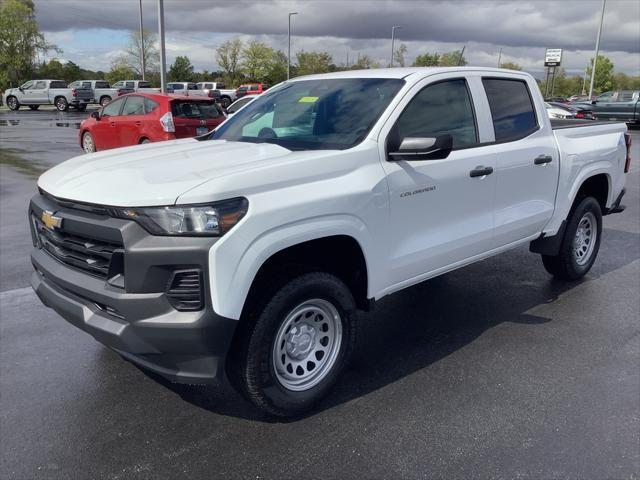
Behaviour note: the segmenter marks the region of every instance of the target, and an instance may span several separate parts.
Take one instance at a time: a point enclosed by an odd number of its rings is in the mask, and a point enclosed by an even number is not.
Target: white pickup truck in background
[[[19,87],[6,90],[3,95],[3,103],[8,106],[11,110],[18,110],[21,105],[26,105],[32,110],[36,110],[42,105],[54,105],[58,111],[66,111],[71,107],[75,108],[80,111],[84,111],[89,103],[93,100],[93,92],[90,88],[78,87],[68,87],[65,81],[59,80],[32,80],[25,83]]]
[[[222,83],[218,82],[200,82],[196,84],[198,89],[207,92],[211,90],[218,90],[220,93],[220,102],[223,108],[227,108],[236,98],[236,93],[235,89],[226,89],[226,85]]]
[[[522,72],[487,68],[457,67],[449,68],[396,68],[342,72],[296,78],[269,89],[206,136],[93,153],[69,160],[43,174],[29,208],[34,245],[32,285],[43,303],[130,361],[179,383],[209,383],[227,374],[233,385],[258,407],[273,415],[288,416],[310,409],[331,390],[353,350],[357,325],[367,322],[354,313],[372,308],[376,300],[412,285],[522,245],[541,255],[543,267],[557,279],[574,281],[587,274],[596,259],[603,236],[602,216],[618,212],[630,163],[630,141],[625,124],[568,120],[550,121],[534,77]],[[425,309],[438,298],[425,299]]]
[[[122,90],[126,93],[138,92],[155,93],[160,93],[161,89],[160,88],[152,87],[150,82],[142,80],[121,80],[112,85],[111,87],[118,90]]]
[[[68,85],[72,88],[88,88],[93,90],[93,99],[91,103],[103,106],[109,103],[113,99],[117,98],[121,89],[111,87],[107,81],[103,80],[77,80]]]

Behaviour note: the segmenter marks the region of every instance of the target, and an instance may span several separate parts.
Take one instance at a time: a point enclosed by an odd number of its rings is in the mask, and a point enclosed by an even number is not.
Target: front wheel
[[[220,103],[222,107],[222,108],[227,109],[231,103],[232,103],[230,98],[228,97],[223,97],[220,99]]]
[[[240,328],[234,364],[231,368],[232,381],[251,402],[269,414],[285,417],[299,414],[312,408],[330,391],[347,362],[355,344],[355,302],[347,286],[338,278],[327,273],[315,272],[305,274],[293,279],[281,287],[264,307],[248,317]]]
[[[91,134],[88,131],[83,133],[82,138],[82,147],[86,154],[87,153],[92,153],[96,151],[95,141],[94,140]]]
[[[564,237],[561,244],[559,254],[554,256],[542,255],[542,261],[545,268],[549,273],[560,279],[567,280],[576,280],[584,276],[591,268],[598,254],[602,233],[602,217],[601,208],[597,200],[592,197],[585,197],[578,203],[569,216]]]
[[[55,106],[58,111],[67,111],[69,108],[68,101],[63,97],[59,97],[55,99]]]
[[[8,97],[6,101],[8,106],[10,110],[15,111],[19,110],[20,107],[20,103],[16,97],[10,96],[12,97]]]

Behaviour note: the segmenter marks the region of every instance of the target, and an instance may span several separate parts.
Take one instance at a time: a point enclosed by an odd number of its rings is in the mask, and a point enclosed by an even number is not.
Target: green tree
[[[131,31],[128,45],[124,54],[118,57],[115,62],[117,65],[126,66],[134,73],[133,77],[141,78],[143,73],[142,63],[143,53],[145,62],[145,77],[152,77],[159,75],[159,63],[160,59],[157,41],[157,36],[153,33],[143,29],[142,42],[139,31]]]
[[[59,60],[54,58],[48,61],[43,62],[33,76],[38,78],[47,79],[63,79],[64,75],[64,65]]]
[[[598,55],[595,72],[594,87],[594,94],[598,94],[608,90],[611,90],[613,86],[613,78],[614,64],[609,58],[603,55]],[[593,58],[590,59],[590,64],[587,70],[587,78],[590,79],[593,66]]]
[[[115,63],[111,65],[111,70],[107,73],[105,75],[106,80],[111,84],[121,80],[132,79],[135,75],[135,73],[129,66],[121,64]]]
[[[380,68],[380,64],[374,60],[368,55],[359,53],[356,61],[350,68],[351,70],[366,69],[376,68]]]
[[[270,85],[274,85],[283,81],[287,79],[287,56],[280,50],[274,52],[270,63],[268,67],[268,72],[265,81]]]
[[[437,53],[429,54],[431,53],[425,53],[416,57],[414,61],[412,66],[424,67],[431,66],[439,66],[440,55]]]
[[[43,54],[53,50],[60,51],[57,47],[46,42],[44,35],[40,31],[35,19],[33,2],[29,0],[3,0],[0,4],[0,91],[12,85],[17,85],[27,80],[33,75],[38,54]]]
[[[450,66],[467,65],[467,59],[462,55],[462,51],[458,50],[454,50],[454,51],[443,54],[440,56],[438,66]]]
[[[404,56],[407,51],[407,48],[406,44],[402,43],[394,52],[394,65],[397,65],[401,67],[405,67],[405,60]]]
[[[168,81],[185,81],[189,82],[195,80],[194,72],[194,68],[187,56],[177,56],[174,62],[170,67],[168,73]]]
[[[234,38],[223,43],[216,48],[216,61],[224,73],[223,77],[228,85],[229,86],[238,84],[240,77],[240,70],[241,58],[244,46],[240,38]]]
[[[499,66],[502,68],[513,70],[522,71],[522,67],[518,64],[514,62],[504,62]]]
[[[242,62],[241,64],[243,72],[249,81],[264,81],[269,73],[271,64],[275,55],[275,51],[262,42],[252,41],[242,50]]]
[[[308,75],[318,73],[325,73],[331,71],[332,57],[328,52],[306,52],[302,50],[296,53],[296,58],[297,62],[295,70],[296,76]]]

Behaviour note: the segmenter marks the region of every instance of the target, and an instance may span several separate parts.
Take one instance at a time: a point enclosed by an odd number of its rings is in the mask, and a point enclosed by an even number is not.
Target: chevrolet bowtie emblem
[[[54,216],[53,212],[47,211],[43,211],[41,217],[42,221],[46,227],[52,230],[56,228],[61,228],[63,218]]]

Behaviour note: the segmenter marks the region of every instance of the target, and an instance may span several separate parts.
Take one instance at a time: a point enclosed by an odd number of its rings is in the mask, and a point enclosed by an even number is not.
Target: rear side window
[[[192,83],[188,84],[188,90],[197,90],[197,85],[195,83]]]
[[[67,88],[67,84],[65,82],[61,81],[51,81],[50,86],[50,88]]]
[[[110,88],[109,84],[110,83],[101,81],[95,83],[95,88]]]
[[[226,89],[226,88],[225,84],[221,83],[218,83],[217,86],[218,89]]]
[[[121,115],[125,116],[130,115],[144,115],[144,106],[143,97],[137,96],[130,96],[126,97],[126,101]]]
[[[127,82],[125,83],[126,87],[127,88],[135,88],[135,83],[133,82]]]
[[[488,99],[491,111],[496,142],[511,141],[526,137],[538,129],[538,125],[532,100],[526,82],[518,80],[509,79],[483,78],[483,83]]]
[[[151,86],[150,82],[142,81],[140,81],[138,85],[138,88],[151,88]]]
[[[214,102],[175,101],[174,101],[171,104],[172,116],[179,118],[210,119],[221,117],[221,114]]]
[[[156,102],[148,98],[144,98],[144,105],[145,111],[147,114],[152,112],[156,110],[159,106],[159,103]]]
[[[33,89],[46,89],[46,82],[44,81],[37,81],[33,87]]]
[[[395,143],[400,143],[405,137],[436,137],[440,135],[449,134],[453,137],[453,147],[460,147],[469,146],[477,143],[477,132],[471,98],[464,79],[455,79],[441,82],[427,86],[415,95],[400,116],[396,125],[397,131],[391,134],[396,136]]]

